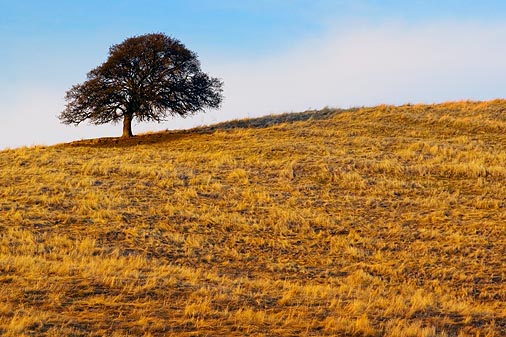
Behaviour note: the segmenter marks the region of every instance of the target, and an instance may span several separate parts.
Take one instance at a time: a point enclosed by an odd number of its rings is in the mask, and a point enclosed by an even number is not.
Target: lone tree
[[[132,37],[110,48],[107,61],[89,72],[84,83],[75,85],[66,92],[65,98],[67,102],[65,109],[59,116],[61,123],[77,125],[86,120],[95,125],[123,121],[123,130],[122,137],[132,137],[132,120],[160,122],[177,115],[185,117],[209,108],[218,108],[222,100],[222,83],[219,79],[211,77],[201,71],[199,62],[195,53],[189,50],[179,41],[164,34],[159,33]]]

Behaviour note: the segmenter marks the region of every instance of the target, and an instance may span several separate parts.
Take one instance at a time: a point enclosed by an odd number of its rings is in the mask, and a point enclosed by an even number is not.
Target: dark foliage
[[[87,81],[72,87],[66,94],[67,108],[58,116],[62,123],[77,125],[86,120],[93,124],[116,123],[123,120],[123,137],[132,136],[131,127],[132,120],[161,122],[171,116],[180,116],[185,117],[209,108],[218,108],[222,100],[222,83],[219,79],[211,77],[201,71],[199,62],[195,53],[189,50],[179,41],[164,34],[157,33],[133,37],[111,47],[107,61],[87,74]]]

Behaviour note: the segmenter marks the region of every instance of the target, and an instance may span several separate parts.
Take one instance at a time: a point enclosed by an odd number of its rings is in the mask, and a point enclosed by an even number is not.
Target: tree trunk
[[[123,125],[123,129],[122,138],[126,138],[133,137],[132,129],[131,124],[132,124],[133,114],[125,114],[124,117]]]

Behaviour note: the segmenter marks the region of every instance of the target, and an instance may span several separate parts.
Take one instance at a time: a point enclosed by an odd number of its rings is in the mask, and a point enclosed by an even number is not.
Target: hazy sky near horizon
[[[187,119],[175,118],[163,123],[133,123],[133,133],[190,127],[233,119],[325,107],[344,107],[382,104],[427,103],[464,99],[485,100],[504,97],[506,90],[506,2],[490,0],[256,0],[166,0],[126,1],[0,0],[0,148],[36,145],[47,145],[86,138],[117,136],[121,134],[121,125],[90,126],[84,123],[77,127],[62,125],[56,117],[65,106],[64,95],[71,86],[84,81],[87,73],[107,59],[109,47],[131,36],[154,32],[163,32],[180,40],[199,55],[203,70],[225,81],[225,100],[221,109],[206,112]]]

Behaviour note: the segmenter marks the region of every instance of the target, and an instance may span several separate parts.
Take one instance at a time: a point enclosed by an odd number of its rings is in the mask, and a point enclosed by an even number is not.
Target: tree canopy
[[[89,72],[84,83],[75,85],[66,92],[66,108],[58,115],[62,123],[77,125],[86,120],[93,124],[117,123],[123,120],[123,137],[133,137],[131,126],[132,120],[161,122],[172,116],[186,117],[209,108],[218,108],[223,100],[222,91],[223,82],[201,71],[200,64],[196,54],[188,49],[178,40],[161,33],[131,37],[119,44],[110,47],[108,59],[102,64]]]

